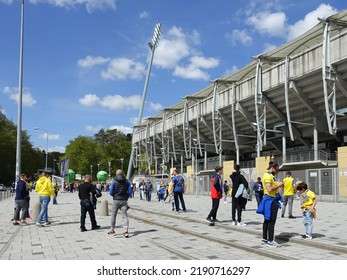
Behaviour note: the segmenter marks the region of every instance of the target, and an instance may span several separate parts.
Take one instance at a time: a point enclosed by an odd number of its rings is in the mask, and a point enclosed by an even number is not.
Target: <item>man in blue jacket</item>
[[[24,220],[29,216],[28,213],[28,207],[27,196],[29,196],[29,192],[27,188],[26,183],[27,176],[24,172],[20,175],[20,179],[17,183],[17,185],[15,191],[16,192],[15,199],[15,209],[13,221],[13,225],[27,225],[27,222]],[[19,218],[20,214],[22,210],[21,219]]]

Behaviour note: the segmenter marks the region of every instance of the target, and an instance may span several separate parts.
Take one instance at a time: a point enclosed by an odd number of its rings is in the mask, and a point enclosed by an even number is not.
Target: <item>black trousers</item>
[[[263,239],[270,241],[273,241],[274,239],[274,235],[275,225],[277,217],[278,209],[278,201],[273,201],[271,205],[271,213],[270,220],[264,220],[263,225]]]
[[[247,199],[244,198],[240,196],[241,197],[235,198],[237,197],[232,197],[232,209],[231,207],[232,220],[236,222],[236,221],[240,223],[241,221],[242,215],[242,211],[246,204],[247,200]],[[237,221],[236,218],[236,211],[237,213]]]
[[[87,212],[89,214],[92,227],[93,228],[97,226],[97,225],[95,217],[94,205],[92,203],[89,199],[82,199],[80,202],[81,207],[80,226],[81,229],[85,229],[85,221]]]
[[[212,220],[216,220],[217,212],[219,207],[220,199],[212,198],[212,208],[207,218],[212,218]]]
[[[186,211],[185,203],[183,197],[183,193],[181,192],[174,192],[174,199],[176,211],[179,211],[180,207],[179,209],[179,202],[181,202],[182,210],[185,211]]]

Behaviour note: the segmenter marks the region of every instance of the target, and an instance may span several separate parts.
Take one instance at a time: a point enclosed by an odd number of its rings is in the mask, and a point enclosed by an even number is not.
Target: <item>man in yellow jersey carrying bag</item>
[[[282,206],[280,206],[282,199],[279,193],[278,189],[283,187],[283,182],[278,182],[275,176],[279,170],[279,165],[270,160],[267,172],[265,172],[262,179],[264,190],[264,196],[262,201],[261,201],[256,213],[264,215],[263,230],[263,235],[262,244],[265,244],[270,247],[276,247],[280,245],[274,240],[274,233],[278,210]]]

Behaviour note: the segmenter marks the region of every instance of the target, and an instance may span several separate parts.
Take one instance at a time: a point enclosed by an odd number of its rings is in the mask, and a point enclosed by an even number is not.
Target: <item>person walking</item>
[[[41,210],[37,218],[36,222],[36,226],[42,227],[51,224],[51,223],[48,218],[48,206],[51,198],[54,194],[54,189],[51,181],[47,172],[42,172],[42,176],[40,177],[36,183],[35,190],[38,193],[39,197],[39,201],[41,205]]]
[[[28,214],[28,206],[27,197],[29,196],[29,192],[27,188],[26,183],[27,175],[24,173],[22,173],[15,189],[15,208],[13,220],[13,225],[28,225],[26,221],[26,219],[29,215]],[[20,215],[21,213],[21,217],[20,219]]]
[[[258,214],[264,214],[263,231],[263,235],[262,244],[266,244],[270,247],[276,247],[280,245],[274,240],[274,233],[276,220],[280,202],[282,199],[279,193],[279,189],[283,187],[283,182],[278,182],[275,176],[278,172],[279,168],[278,164],[270,160],[267,172],[263,176],[262,180],[264,185],[264,196],[257,210]]]
[[[261,177],[258,177],[256,182],[254,182],[253,187],[253,191],[254,191],[257,203],[258,208],[259,206],[259,205],[262,199],[263,199],[264,191],[261,179]]]
[[[316,217],[316,204],[317,206],[316,196],[314,192],[308,189],[307,183],[303,182],[297,185],[297,189],[301,194],[301,208],[303,215],[303,223],[305,227],[305,234],[301,235],[303,239],[311,240],[312,238],[313,225],[313,221]]]
[[[115,231],[116,219],[118,211],[121,210],[123,222],[123,236],[128,239],[129,235],[128,231],[129,225],[129,221],[127,213],[128,207],[128,197],[129,199],[128,190],[128,183],[130,184],[123,175],[123,171],[120,169],[116,171],[116,175],[113,181],[112,181],[109,193],[113,198],[112,208],[111,215],[111,227],[108,234],[114,236],[116,235]]]
[[[225,180],[223,185],[224,195],[224,203],[227,203],[227,198],[229,191],[230,188],[228,184],[227,185],[227,180]]]
[[[211,184],[211,190],[212,208],[209,213],[206,219],[209,223],[214,222],[220,222],[217,218],[217,213],[219,206],[220,200],[223,196],[223,189],[222,180],[221,176],[223,172],[223,167],[219,166],[218,166],[216,167],[215,168],[215,173],[212,177]]]
[[[296,189],[296,183],[295,179],[291,176],[291,172],[287,171],[285,175],[287,175],[286,176],[283,181],[284,187],[283,193],[283,197],[282,212],[281,217],[284,218],[287,204],[288,206],[288,218],[292,219],[296,219],[295,218],[292,214],[294,198],[295,193]]]
[[[173,175],[172,179],[173,187],[174,198],[175,204],[176,213],[179,213],[180,210],[179,205],[180,201],[181,203],[181,204],[183,212],[186,212],[186,208],[185,203],[183,196],[183,195],[185,191],[185,184],[183,176],[178,173],[180,172],[176,169],[174,169],[172,175]]]
[[[236,194],[237,194],[240,187],[244,188],[248,191],[248,183],[244,176],[241,174],[240,169],[240,165],[236,164],[234,168],[234,172],[230,175],[230,177],[232,181],[233,188],[232,189],[232,207],[231,211],[232,217],[232,225],[241,226],[246,226],[246,224],[241,221],[242,217],[242,210],[244,209],[247,202],[247,198],[246,198],[242,195],[241,195],[237,197]],[[237,213],[237,221],[236,218],[236,211]]]
[[[83,232],[87,231],[86,227],[85,226],[86,214],[88,213],[89,215],[92,227],[90,228],[93,230],[99,229],[101,227],[96,223],[94,204],[97,200],[96,195],[96,189],[95,185],[92,184],[92,179],[91,175],[87,174],[83,183],[79,185],[78,190],[78,196],[80,200],[81,211],[80,218],[80,228],[81,232]]]

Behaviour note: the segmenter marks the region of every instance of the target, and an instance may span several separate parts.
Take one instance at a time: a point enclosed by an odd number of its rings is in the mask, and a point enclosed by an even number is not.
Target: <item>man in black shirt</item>
[[[86,227],[85,229],[85,223],[86,215],[87,211],[89,214],[92,226],[91,230],[95,230],[100,228],[96,221],[94,208],[93,201],[94,199],[96,202],[96,192],[95,187],[92,183],[91,185],[92,180],[91,175],[86,175],[85,177],[85,181],[79,187],[78,195],[80,199],[81,210],[80,225],[81,232],[87,231]]]

